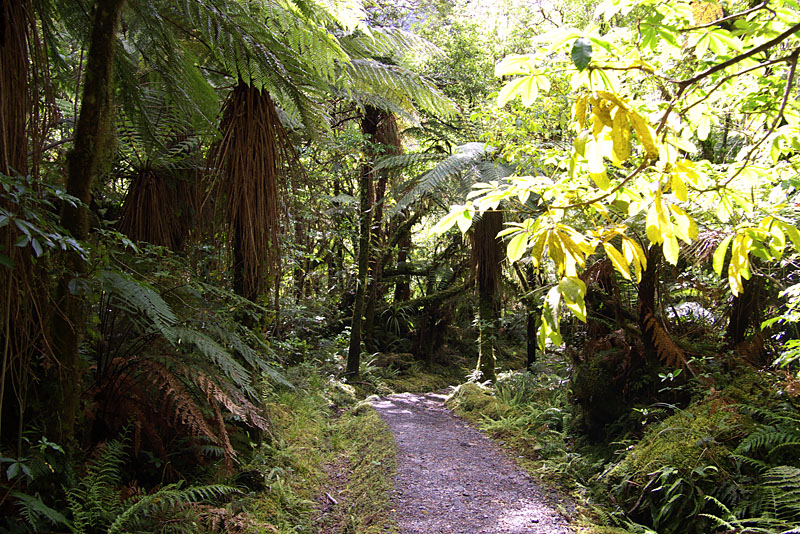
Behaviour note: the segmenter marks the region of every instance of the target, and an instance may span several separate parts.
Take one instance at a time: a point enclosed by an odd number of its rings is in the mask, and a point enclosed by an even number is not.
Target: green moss
[[[646,484],[654,472],[666,467],[674,468],[683,476],[690,476],[696,468],[712,465],[726,472],[732,460],[730,450],[723,444],[736,429],[736,417],[732,411],[713,402],[694,405],[671,416],[647,432],[643,439],[632,448],[621,462],[616,465],[609,474],[613,478],[621,477],[637,485]]]
[[[459,360],[449,365],[433,364],[427,364],[417,361],[393,377],[386,378],[384,382],[394,391],[399,393],[403,392],[422,393],[442,390],[446,387],[456,385],[463,381],[469,372],[465,360]]]
[[[466,383],[459,386],[447,401],[447,405],[458,414],[468,419],[475,420],[481,420],[484,416],[489,418],[496,419],[510,412],[511,407],[497,399],[492,390],[481,386],[475,383]]]
[[[390,534],[399,532],[393,517],[390,502],[396,468],[394,440],[389,430],[374,410],[365,403],[359,403],[358,407],[346,413],[336,421],[331,430],[331,437],[334,447],[328,459],[330,478],[328,493],[338,502],[330,511],[322,515],[319,532],[352,532],[362,534]]]

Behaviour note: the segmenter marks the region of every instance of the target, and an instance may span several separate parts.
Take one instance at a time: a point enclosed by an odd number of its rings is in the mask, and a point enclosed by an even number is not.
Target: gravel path
[[[504,455],[494,443],[446,409],[443,404],[446,395],[403,393],[383,398],[371,403],[394,434],[398,448],[398,469],[394,502],[401,534],[568,534],[572,532],[563,517],[546,502],[544,496],[548,490],[534,483],[526,474]]]

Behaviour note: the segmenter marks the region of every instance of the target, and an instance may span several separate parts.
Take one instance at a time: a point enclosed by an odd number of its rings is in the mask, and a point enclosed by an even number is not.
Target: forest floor
[[[567,522],[554,506],[557,496],[553,491],[533,481],[487,437],[453,414],[444,406],[445,394],[437,393],[418,394],[404,393],[382,398],[371,403],[394,434],[397,446],[397,470],[395,494],[392,503],[400,529],[400,534],[567,534],[572,532]]]

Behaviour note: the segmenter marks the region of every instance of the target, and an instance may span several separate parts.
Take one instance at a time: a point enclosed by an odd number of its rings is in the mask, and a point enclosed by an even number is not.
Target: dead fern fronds
[[[279,268],[279,203],[280,187],[279,176],[283,170],[299,164],[292,143],[282,124],[275,106],[268,92],[241,81],[233,90],[223,106],[221,126],[222,138],[212,151],[212,160],[223,173],[217,187],[218,195],[224,199],[220,204],[224,210],[223,218],[228,228],[233,254],[234,288],[237,293],[254,301],[266,289],[269,270]]]
[[[687,368],[687,359],[684,352],[673,340],[653,314],[648,314],[645,318],[645,323],[647,331],[652,337],[656,349],[659,357],[667,366],[674,368]]]
[[[165,171],[156,169],[142,169],[132,177],[122,209],[118,229],[134,241],[143,241],[178,251],[182,248],[192,228],[192,216],[197,210],[197,199],[195,183],[175,176]]]

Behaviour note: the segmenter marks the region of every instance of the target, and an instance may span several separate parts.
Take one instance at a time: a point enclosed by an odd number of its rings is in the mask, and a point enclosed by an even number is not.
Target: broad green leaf
[[[593,51],[591,40],[585,37],[582,37],[575,40],[572,47],[571,56],[573,63],[580,72],[587,68],[591,60]]]
[[[586,322],[586,308],[584,299],[586,291],[586,285],[580,278],[569,276],[561,279],[558,287],[560,292],[563,297],[565,305],[582,321]]]
[[[707,139],[710,132],[711,126],[711,120],[709,116],[704,113],[700,118],[698,123],[697,130],[697,136],[699,140],[704,141]]]
[[[472,215],[470,209],[466,209],[459,213],[456,221],[459,228],[462,233],[466,233],[469,229],[472,223]]]
[[[648,209],[646,219],[646,234],[650,242],[654,244],[662,243],[663,239],[660,231],[658,213],[656,207],[656,203],[653,203]]]
[[[641,281],[642,270],[647,269],[647,258],[639,244],[635,241],[628,237],[623,235],[622,238],[623,250],[627,262],[633,264],[636,274],[636,279],[637,283]]]
[[[522,78],[517,78],[507,83],[501,90],[498,95],[497,106],[502,107],[519,93],[520,88],[529,77],[520,77]]]
[[[7,255],[0,253],[0,265],[2,265],[10,269],[14,269],[14,262]]]
[[[463,211],[463,206],[457,206],[452,209],[450,213],[437,222],[431,230],[431,234],[443,234],[446,232],[456,224]]]
[[[684,202],[688,200],[688,191],[686,187],[679,174],[680,173],[672,173],[671,183],[671,187],[673,192],[678,200]]]
[[[778,224],[772,224],[770,230],[770,236],[771,238],[769,244],[771,254],[774,259],[780,259],[785,248],[786,242],[786,236]]]
[[[531,58],[527,55],[509,55],[496,64],[494,75],[498,77],[509,75],[523,75],[531,73]]]
[[[626,280],[631,280],[630,270],[630,266],[627,260],[611,243],[603,243],[603,246],[607,255],[611,259],[612,263],[617,270]]]
[[[697,238],[698,230],[696,223],[680,206],[670,205],[670,210],[675,220],[676,225],[673,225],[673,230],[677,230],[675,235],[688,244],[692,241]]]
[[[602,190],[608,190],[610,186],[610,182],[607,176],[606,170],[604,168],[603,171],[599,173],[590,173],[591,178],[597,187]]]
[[[720,242],[717,248],[714,252],[713,262],[714,268],[714,272],[717,273],[717,276],[722,276],[722,268],[725,263],[725,255],[728,251],[728,247],[731,243],[731,239],[733,239],[734,234],[731,234]]]
[[[664,236],[663,250],[664,256],[668,263],[672,265],[677,265],[679,257],[680,249],[677,238],[674,235]]]
[[[532,75],[524,78],[524,82],[519,87],[517,91],[521,98],[522,102],[525,107],[530,107],[537,98],[538,96],[538,87],[536,77]]]
[[[796,251],[800,253],[800,232],[797,228],[792,225],[783,222],[779,222],[782,229],[792,242]]]
[[[511,239],[507,247],[507,256],[510,262],[514,263],[521,259],[527,248],[528,240],[529,236],[526,232],[522,232]]]

